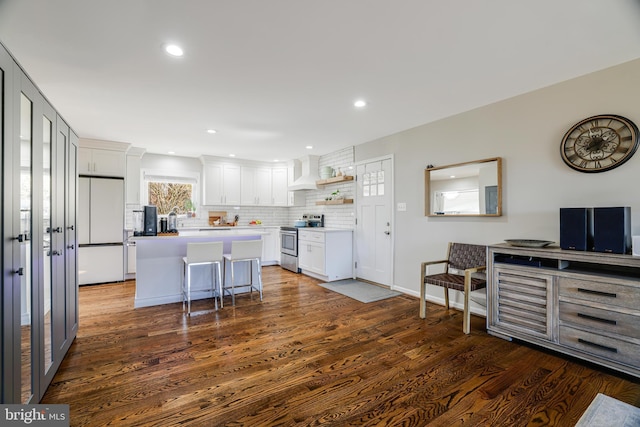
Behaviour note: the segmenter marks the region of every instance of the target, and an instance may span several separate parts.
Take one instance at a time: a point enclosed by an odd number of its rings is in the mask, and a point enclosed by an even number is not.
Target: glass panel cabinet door
[[[43,133],[43,144],[42,148],[43,162],[43,171],[42,175],[43,189],[42,193],[43,203],[42,209],[43,237],[43,258],[44,262],[43,277],[43,294],[42,317],[44,321],[44,361],[43,372],[47,373],[53,362],[53,325],[52,306],[53,284],[51,272],[52,246],[51,248],[51,172],[51,144],[53,129],[53,123],[44,115],[42,119]]]
[[[33,103],[25,94],[21,92],[20,107],[20,199],[20,228],[18,238],[20,245],[20,276],[21,306],[20,325],[21,347],[21,403],[28,403],[33,393],[33,378],[32,374],[33,352],[33,321],[34,321],[32,300],[33,274],[31,258],[32,212],[32,169],[33,123]]]

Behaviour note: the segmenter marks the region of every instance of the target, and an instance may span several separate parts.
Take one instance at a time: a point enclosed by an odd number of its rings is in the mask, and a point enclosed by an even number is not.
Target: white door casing
[[[393,161],[391,156],[364,161],[356,165],[356,242],[355,246],[356,254],[356,277],[391,287],[393,283],[393,239],[392,228],[393,220],[392,216],[393,196]]]

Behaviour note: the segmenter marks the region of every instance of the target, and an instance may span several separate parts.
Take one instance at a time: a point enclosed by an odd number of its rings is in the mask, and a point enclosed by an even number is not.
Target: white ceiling
[[[194,156],[203,154],[265,160],[298,158],[306,154],[323,154],[368,141],[640,57],[640,0],[485,0],[0,0],[0,39],[80,137],[127,142],[152,152]],[[180,59],[170,57],[161,50],[167,42],[181,43],[186,54]],[[351,104],[359,97],[369,101],[368,108],[357,110]],[[216,135],[206,134],[208,127],[218,130]]]

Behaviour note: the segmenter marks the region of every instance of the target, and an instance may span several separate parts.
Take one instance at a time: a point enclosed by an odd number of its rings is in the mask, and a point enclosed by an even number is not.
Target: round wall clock
[[[607,171],[621,165],[632,157],[640,143],[638,127],[630,120],[621,116],[607,114],[587,118],[577,123],[568,130],[562,140],[560,148],[561,156],[566,164],[577,171],[590,173]]]

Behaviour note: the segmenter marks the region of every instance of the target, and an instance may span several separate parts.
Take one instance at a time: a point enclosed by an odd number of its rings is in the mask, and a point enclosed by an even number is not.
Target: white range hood
[[[319,156],[308,155],[300,159],[301,165],[301,175],[295,179],[293,183],[287,187],[289,191],[308,190],[313,190],[317,189],[316,181],[320,179],[318,175],[319,167]]]

